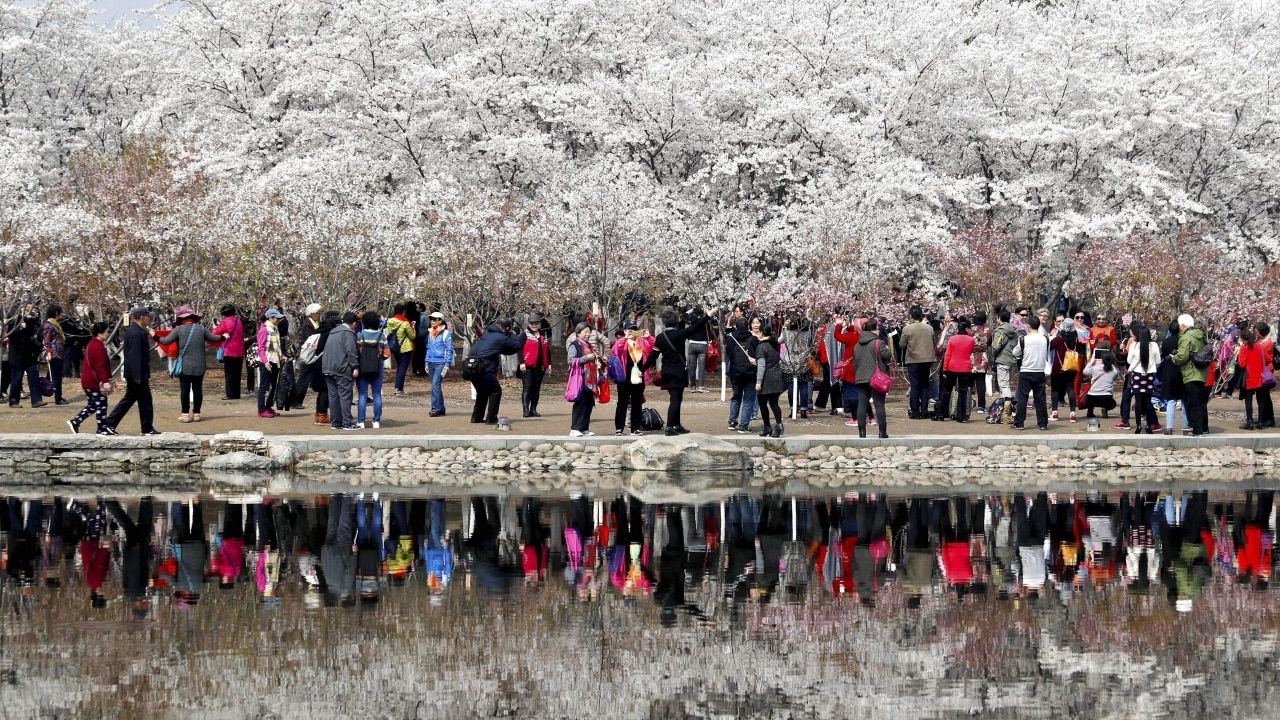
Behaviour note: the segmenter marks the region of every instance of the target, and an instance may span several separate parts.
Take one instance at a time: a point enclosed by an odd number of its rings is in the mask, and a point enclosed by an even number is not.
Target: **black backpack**
[[[1191,361],[1194,366],[1199,369],[1205,369],[1211,366],[1214,359],[1214,351],[1211,345],[1206,343],[1203,347],[1195,352],[1191,357]]]
[[[641,419],[642,429],[646,431],[653,431],[660,430],[664,427],[664,423],[663,419],[655,409],[651,408],[645,408],[642,412]]]
[[[359,347],[358,360],[358,369],[361,376],[368,378],[376,377],[383,367],[383,358],[380,347],[382,336],[377,339],[371,341],[361,338],[358,343]]]

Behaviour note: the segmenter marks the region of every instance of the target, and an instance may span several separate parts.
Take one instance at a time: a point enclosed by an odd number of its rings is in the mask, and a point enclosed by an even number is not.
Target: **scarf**
[[[48,322],[57,332],[59,340],[59,344],[65,345],[65,335],[60,325],[60,322],[56,319],[49,319]]]
[[[593,390],[597,387],[598,381],[598,365],[595,359],[593,348],[589,341],[579,339],[575,339],[579,346],[580,353],[579,358],[584,387]]]

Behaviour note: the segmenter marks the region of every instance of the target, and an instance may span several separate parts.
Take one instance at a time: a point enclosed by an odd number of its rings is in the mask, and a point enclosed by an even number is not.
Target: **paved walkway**
[[[257,418],[255,398],[247,395],[239,401],[219,401],[223,389],[221,373],[215,370],[206,377],[202,422],[195,424],[180,424],[176,381],[164,375],[153,376],[157,429],[168,432],[190,432],[209,435],[236,430],[257,430],[276,435],[334,434],[338,432],[313,423],[314,394],[308,393],[306,410],[294,410],[274,419]],[[408,397],[395,397],[387,387],[380,435],[488,435],[497,432],[491,427],[470,424],[470,385],[452,376],[445,385],[447,416],[429,419],[430,387],[425,378],[412,378],[407,383]],[[1132,435],[1132,431],[1114,430],[1115,416],[1102,422],[1101,433],[1089,433],[1082,412],[1078,423],[1054,422],[1046,434],[1036,430],[1032,412],[1025,432],[1019,433],[1006,426],[990,426],[977,416],[969,423],[919,421],[906,419],[905,393],[895,393],[887,406],[890,438],[929,437],[934,442],[943,437],[996,436],[1049,437],[1067,435]],[[505,381],[501,414],[512,419],[514,435],[568,436],[571,406],[563,401],[562,378],[555,377],[545,389],[540,406],[541,418],[521,418],[519,381]],[[69,433],[65,423],[83,405],[78,380],[69,380],[67,396],[74,404],[31,409],[27,400],[17,410],[0,403],[0,432]],[[721,402],[718,389],[706,394],[686,394],[683,412],[685,426],[694,431],[720,435],[729,434],[727,427],[728,402]],[[845,418],[822,413],[805,420],[786,421],[787,436],[855,436],[857,428],[844,426]],[[1211,432],[1236,434],[1238,425],[1243,422],[1243,402],[1223,399],[1210,401]],[[616,401],[596,407],[591,428],[599,435],[612,435]],[[667,393],[654,388],[648,392],[649,405],[666,415]],[[132,411],[119,428],[124,433],[139,432],[136,411]],[[1262,430],[1248,435],[1280,435],[1277,430]],[[92,418],[84,428],[92,433]],[[783,397],[783,412],[790,412]]]

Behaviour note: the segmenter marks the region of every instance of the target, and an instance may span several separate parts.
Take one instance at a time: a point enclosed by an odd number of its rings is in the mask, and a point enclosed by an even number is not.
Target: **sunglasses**
[[[1072,317],[1074,318],[1073,319],[1081,320],[1085,318],[1084,317],[1083,315],[1076,315]]]

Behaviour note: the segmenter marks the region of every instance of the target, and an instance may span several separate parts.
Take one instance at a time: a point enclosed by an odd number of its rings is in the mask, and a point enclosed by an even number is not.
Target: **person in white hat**
[[[437,417],[446,415],[442,387],[442,382],[449,368],[453,366],[455,357],[453,334],[446,325],[444,315],[436,310],[429,315],[430,326],[423,340],[426,344],[425,360],[430,376],[432,388],[430,417]]]

